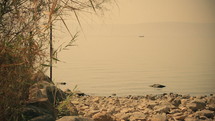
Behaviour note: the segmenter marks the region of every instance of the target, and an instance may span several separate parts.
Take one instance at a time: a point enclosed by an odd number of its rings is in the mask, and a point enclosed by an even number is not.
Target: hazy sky
[[[117,23],[126,24],[150,22],[184,22],[205,23],[215,23],[215,0],[116,0],[118,4],[119,8],[117,8],[113,3],[110,8],[110,12],[106,12],[105,18],[103,18],[103,19],[105,23],[108,23],[119,24]]]

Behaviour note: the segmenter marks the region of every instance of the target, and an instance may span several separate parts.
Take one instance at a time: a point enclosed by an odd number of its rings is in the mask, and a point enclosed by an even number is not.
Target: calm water
[[[101,25],[87,26],[84,28],[85,32],[85,36],[81,35],[80,36],[76,44],[78,45],[60,53],[60,58],[66,63],[58,63],[54,69],[54,77],[56,82],[61,81],[67,82],[67,86],[61,86],[61,88],[66,89],[66,88],[73,89],[77,84],[79,90],[88,94],[95,95],[111,95],[113,92],[120,96],[132,95],[158,94],[166,92],[172,92],[181,94],[202,95],[215,93],[215,24],[200,24],[164,23],[160,24],[155,24],[122,25]],[[168,87],[161,89],[155,89],[148,86],[156,83],[165,85]],[[59,35],[61,39],[67,39],[67,35]],[[144,34],[144,37],[138,37]]]

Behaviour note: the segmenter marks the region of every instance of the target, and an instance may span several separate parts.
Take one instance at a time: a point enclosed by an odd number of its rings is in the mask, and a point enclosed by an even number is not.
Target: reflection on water
[[[85,31],[87,40],[81,36],[77,43],[77,47],[70,48],[70,50],[61,53],[61,58],[67,63],[59,63],[54,71],[54,77],[56,81],[66,81],[68,85],[61,87],[73,89],[77,85],[80,90],[88,94],[101,95],[110,95],[115,92],[118,95],[134,95],[157,94],[167,92],[173,92],[183,94],[201,95],[206,94],[215,93],[215,59],[214,55],[215,49],[215,28],[214,24],[175,24],[151,24],[129,25],[123,25],[107,26],[109,25],[96,26],[93,28],[86,28]],[[148,86],[156,83],[167,85],[162,89],[155,89]],[[143,35],[145,37],[138,37]]]

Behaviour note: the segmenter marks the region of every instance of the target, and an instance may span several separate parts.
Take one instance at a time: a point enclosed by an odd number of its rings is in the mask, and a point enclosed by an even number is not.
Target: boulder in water
[[[154,85],[150,85],[150,87],[158,88],[162,88],[167,87],[165,85],[157,84],[152,84]]]

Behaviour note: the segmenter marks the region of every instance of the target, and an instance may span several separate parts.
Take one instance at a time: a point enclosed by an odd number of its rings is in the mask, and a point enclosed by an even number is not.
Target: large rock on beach
[[[66,97],[65,93],[60,89],[58,88],[53,84],[46,81],[41,81],[37,83],[36,83],[29,88],[29,100],[33,100],[43,98],[48,98],[50,102],[54,104],[55,102],[59,102],[64,100]]]
[[[27,106],[23,107],[23,116],[24,116],[26,120],[35,121],[55,121],[55,120],[57,116],[57,111],[54,106],[57,102],[63,101],[66,97],[65,93],[60,89],[56,87],[49,77],[42,73],[38,73],[32,78],[33,82],[37,82],[29,88],[29,99],[26,103],[26,105]]]
[[[33,79],[36,83],[32,85],[29,89],[29,100],[33,100],[43,98],[48,98],[49,102],[53,104],[64,100],[66,99],[66,95],[61,89],[57,88],[54,84],[50,79],[49,77],[42,73],[38,73]]]
[[[25,117],[26,120],[35,121],[55,121],[55,117],[56,118],[54,114],[52,113],[53,111],[46,110],[46,109],[34,106],[25,106],[27,107],[23,107],[22,113],[23,117]]]
[[[42,109],[42,112],[44,110],[50,114],[54,116],[56,116],[57,112],[57,111],[53,106],[48,100],[47,98],[40,98],[42,99],[37,99],[28,101],[27,105],[26,106],[26,107],[31,109],[32,108],[34,111],[34,108],[31,107],[36,107],[38,108],[36,109]]]

